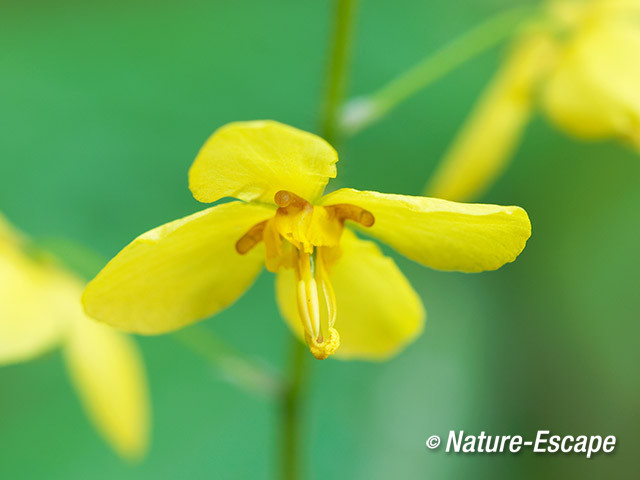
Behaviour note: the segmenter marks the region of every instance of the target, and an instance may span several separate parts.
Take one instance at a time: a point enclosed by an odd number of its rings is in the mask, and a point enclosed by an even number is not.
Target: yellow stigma
[[[330,269],[340,256],[339,242],[346,220],[352,220],[368,228],[374,224],[374,216],[368,211],[354,205],[344,204],[325,206],[314,206],[299,196],[289,191],[281,190],[275,194],[274,200],[278,208],[273,217],[255,225],[236,242],[237,253],[245,254],[262,241],[265,245],[266,253],[265,264],[268,270],[276,273],[282,268],[293,268],[296,276],[298,313],[304,330],[305,340],[315,358],[325,359],[336,351],[340,344],[340,337],[335,325],[337,312],[335,294],[329,279]]]

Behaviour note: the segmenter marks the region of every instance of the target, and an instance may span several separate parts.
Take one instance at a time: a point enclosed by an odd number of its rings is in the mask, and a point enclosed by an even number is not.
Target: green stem
[[[356,0],[335,0],[333,23],[334,28],[322,108],[320,134],[331,143],[335,143],[336,139],[338,117],[346,89],[346,81],[355,13]],[[288,380],[281,396],[282,480],[297,480],[303,477],[302,456],[303,456],[302,441],[301,404],[308,365],[308,351],[305,345],[296,338],[293,337]]]
[[[281,405],[282,429],[282,480],[295,480],[302,478],[301,461],[303,452],[300,417],[300,402],[304,384],[305,372],[307,365],[307,349],[297,338],[293,338],[290,364],[289,379],[283,394]]]
[[[356,0],[336,0],[334,10],[334,33],[330,53],[324,97],[321,125],[321,135],[330,143],[335,143],[340,110],[345,97],[347,72],[350,55],[356,6]]]
[[[346,105],[341,120],[341,129],[346,133],[354,135],[379,120],[395,107],[472,58],[486,51],[517,31],[525,21],[531,19],[535,7],[527,6],[519,6],[495,16],[456,39],[402,74],[371,95],[354,99]]]

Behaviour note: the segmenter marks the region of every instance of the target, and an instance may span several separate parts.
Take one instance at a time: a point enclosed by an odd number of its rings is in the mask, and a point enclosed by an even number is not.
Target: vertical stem
[[[335,0],[334,13],[334,33],[331,46],[328,70],[326,80],[321,123],[321,135],[331,143],[335,142],[338,118],[346,91],[346,82],[353,28],[356,6],[356,0]]]
[[[307,352],[304,343],[293,337],[290,362],[289,379],[282,397],[281,411],[282,417],[282,480],[296,480],[302,478],[301,469],[301,461],[303,452],[300,432],[301,428],[299,420],[300,416],[300,400],[303,387],[304,371],[308,365],[305,356]]]
[[[335,0],[333,23],[334,34],[332,40],[321,117],[320,133],[330,143],[335,142],[338,118],[346,89],[346,74],[348,65],[356,0]],[[303,477],[301,460],[303,455],[302,442],[302,426],[300,420],[300,405],[306,377],[305,371],[308,367],[308,353],[305,345],[295,337],[293,341],[288,380],[281,398],[282,446],[282,480],[298,480]]]

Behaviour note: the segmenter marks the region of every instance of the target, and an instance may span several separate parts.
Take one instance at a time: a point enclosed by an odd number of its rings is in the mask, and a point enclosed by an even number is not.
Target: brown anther
[[[337,218],[344,222],[347,219],[355,222],[365,227],[370,227],[374,225],[375,221],[374,215],[369,211],[357,206],[349,204],[337,204],[326,207],[328,209],[332,209]]]
[[[375,222],[375,218],[372,213],[367,210],[363,209],[362,210],[358,220],[354,220],[356,221],[360,224],[366,227],[371,227],[373,226]]]
[[[285,190],[281,190],[276,193],[274,197],[274,201],[278,207],[282,208],[286,208],[290,206],[300,208],[304,208],[308,205],[310,205],[306,200],[293,193]]]
[[[243,255],[250,251],[254,247],[263,240],[263,233],[267,224],[267,220],[266,220],[255,225],[245,234],[237,241],[235,246],[236,250],[239,254]]]
[[[291,200],[291,196],[289,192],[284,190],[281,190],[276,193],[274,197],[274,201],[278,207],[283,208],[285,208],[290,204]]]

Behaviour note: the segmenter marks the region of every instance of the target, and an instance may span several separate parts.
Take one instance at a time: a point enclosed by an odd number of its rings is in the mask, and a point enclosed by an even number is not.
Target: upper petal
[[[473,110],[431,178],[425,189],[426,194],[433,197],[457,201],[465,201],[477,197],[490,187],[510,159],[518,143],[531,114],[533,99],[533,91],[540,77],[547,69],[553,55],[553,45],[546,36],[536,35],[521,41],[511,53]]]
[[[341,189],[323,197],[322,203],[326,205],[342,203],[354,204],[371,212],[375,218],[375,224],[369,228],[362,228],[363,232],[375,236],[408,257],[430,267],[442,270],[454,270],[466,272],[477,272],[485,270],[494,270],[515,259],[523,249],[531,233],[530,221],[524,209],[514,206],[504,207],[496,205],[457,203],[433,198],[386,194],[350,189]]]
[[[207,141],[198,154],[189,172],[189,184],[194,197],[201,202],[213,202],[223,197],[233,197],[247,201],[255,200],[272,204],[275,193],[280,190],[288,190],[312,202],[322,194],[329,179],[336,176],[337,153],[325,140],[313,134],[273,121],[232,122],[217,130]]]
[[[271,209],[256,205],[232,202],[219,205],[161,226],[142,235],[122,250],[88,285],[83,296],[83,303],[88,316],[125,330],[148,334],[168,332],[210,316],[232,303],[247,289],[261,269],[264,258],[262,248],[255,248],[243,256],[235,251],[235,242],[254,225],[274,214]]]
[[[335,327],[340,334],[340,346],[334,355],[339,358],[352,359],[381,360],[395,354],[419,335],[423,329],[425,313],[421,300],[392,259],[383,255],[374,242],[358,239],[351,231],[345,230],[340,243],[342,254],[330,273],[330,278],[336,296],[337,312]],[[282,314],[291,328],[302,339],[303,332],[296,302],[296,285],[294,271],[290,269],[278,274],[276,285],[277,300]]]
[[[74,322],[65,345],[65,358],[73,384],[87,412],[96,428],[116,451],[124,457],[137,458],[143,456],[147,449],[149,438],[150,411],[146,376],[140,353],[132,340],[108,327],[97,323],[83,315],[78,301],[79,314]]]

